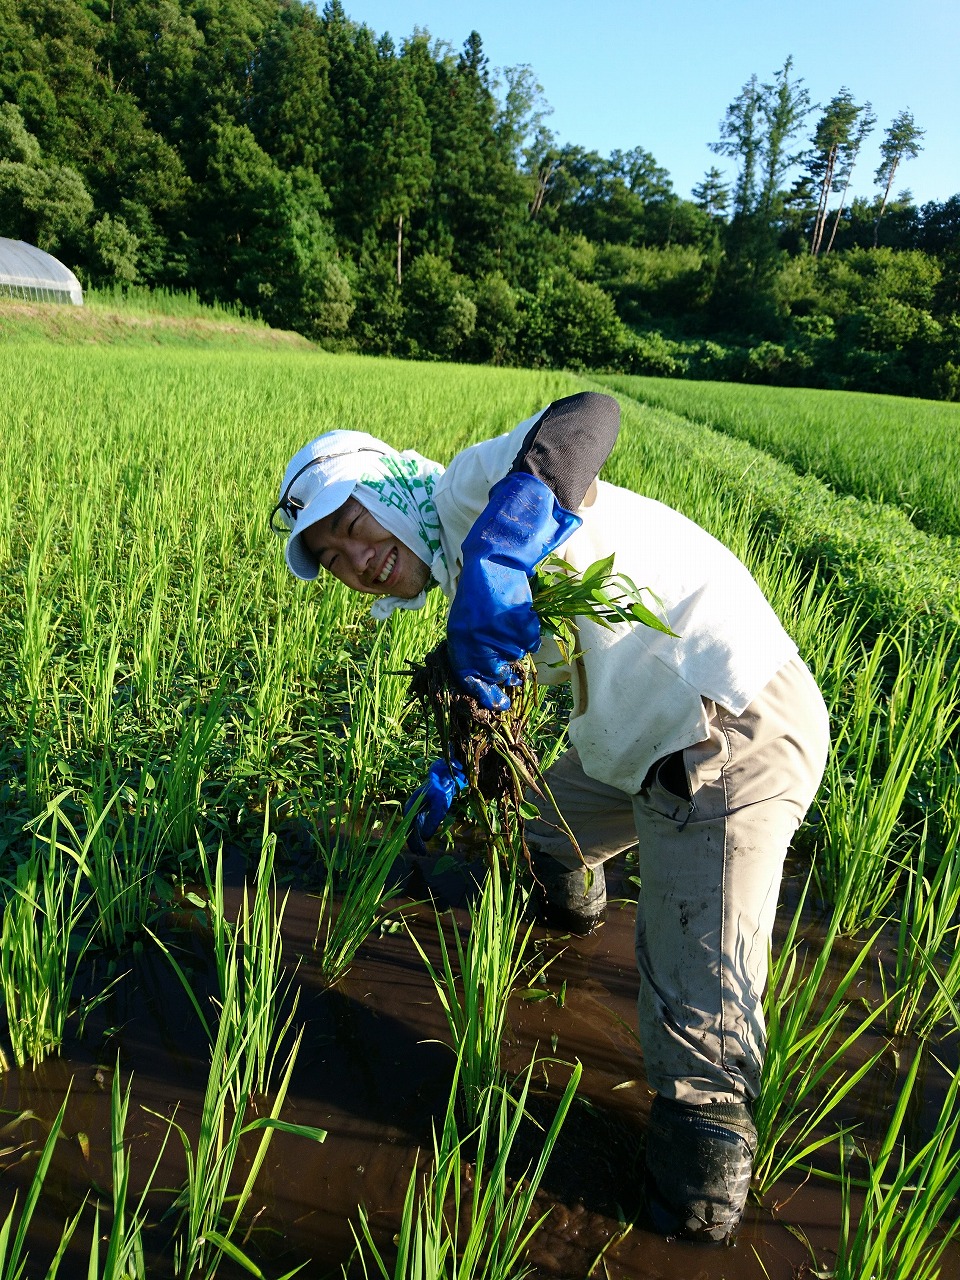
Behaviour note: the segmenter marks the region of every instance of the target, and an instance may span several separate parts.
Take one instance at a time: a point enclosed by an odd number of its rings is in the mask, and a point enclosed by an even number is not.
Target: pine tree
[[[720,141],[711,145],[711,151],[740,161],[733,193],[733,218],[744,219],[755,211],[757,200],[757,173],[762,142],[761,135],[761,90],[755,73],[741,90],[740,94],[728,108],[726,115],[720,126]]]
[[[250,111],[250,124],[260,145],[283,167],[303,166],[320,170],[333,132],[334,114],[331,96],[329,59],[324,29],[314,8],[298,3],[280,7],[260,46],[254,69],[253,82],[254,93]]]
[[[691,193],[694,204],[713,218],[721,218],[729,207],[730,197],[730,188],[723,180],[723,174],[716,166],[712,166],[704,176],[703,180],[694,186]]]
[[[845,205],[852,173],[863,142],[876,124],[876,117],[872,110],[870,101],[864,104],[855,132],[845,148],[843,158],[842,175],[844,183],[841,193],[840,200],[834,219],[830,237],[826,249],[827,254],[831,252],[836,234]]]
[[[873,248],[877,247],[880,222],[887,205],[897,169],[902,159],[916,157],[922,148],[920,140],[926,132],[918,128],[910,111],[902,110],[892,121],[881,144],[881,163],[875,174],[875,182],[885,188],[874,227]]]
[[[813,139],[813,153],[808,165],[808,171],[818,190],[818,201],[810,243],[810,252],[815,256],[819,253],[827,220],[830,196],[836,182],[843,174],[843,159],[849,149],[854,127],[864,108],[857,106],[849,89],[843,86],[827,105],[817,125]]]
[[[811,110],[809,91],[803,87],[803,81],[792,79],[793,61],[789,56],[771,84],[763,84],[760,109],[766,127],[761,150],[762,183],[758,203],[758,212],[762,221],[768,225],[774,224],[782,209],[782,184],[789,171],[804,158],[804,153],[794,149],[794,142],[800,133]]]

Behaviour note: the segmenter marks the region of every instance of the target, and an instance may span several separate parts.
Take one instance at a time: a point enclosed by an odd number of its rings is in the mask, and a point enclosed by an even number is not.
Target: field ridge
[[[62,304],[28,302],[0,297],[0,345],[37,341],[63,345],[168,345],[201,347],[250,345],[288,351],[308,351],[314,346],[303,336],[240,317],[222,318],[215,315],[169,315],[141,308],[97,303],[80,307]]]
[[[739,490],[756,526],[784,539],[808,563],[828,568],[885,624],[899,625],[907,621],[960,624],[960,538],[931,534],[917,528],[899,507],[837,492],[814,475],[802,474],[766,451],[678,413],[645,404],[608,379],[594,389],[618,392],[625,430],[609,466],[609,478],[626,484],[640,454],[650,492],[701,523],[710,524],[696,500],[685,500],[684,493],[702,496],[711,489],[725,493]]]

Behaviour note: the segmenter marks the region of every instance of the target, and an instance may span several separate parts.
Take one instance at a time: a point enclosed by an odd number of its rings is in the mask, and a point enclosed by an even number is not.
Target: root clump
[[[422,663],[409,667],[411,699],[420,704],[441,745],[441,752],[446,761],[456,760],[462,764],[477,815],[491,834],[518,832],[522,841],[522,814],[527,788],[542,797],[542,774],[537,756],[528,739],[529,718],[537,703],[537,682],[525,663],[513,664],[521,683],[507,690],[511,706],[502,712],[488,710],[460,685],[450,664],[445,640],[427,654]]]

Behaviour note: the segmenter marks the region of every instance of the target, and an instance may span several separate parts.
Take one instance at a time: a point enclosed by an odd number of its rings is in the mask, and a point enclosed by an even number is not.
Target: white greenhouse
[[[23,241],[0,237],[0,297],[12,297],[25,300],[71,303],[78,306],[83,304],[82,288],[76,276],[61,262],[49,254]]]

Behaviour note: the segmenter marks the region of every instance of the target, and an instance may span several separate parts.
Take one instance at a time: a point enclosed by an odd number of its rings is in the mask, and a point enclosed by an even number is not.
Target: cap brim
[[[286,563],[293,574],[300,579],[308,581],[316,579],[319,574],[319,563],[303,543],[302,536],[308,529],[341,506],[350,496],[356,486],[356,480],[348,478],[325,485],[306,506],[298,513],[295,527],[288,538],[285,550]]]

